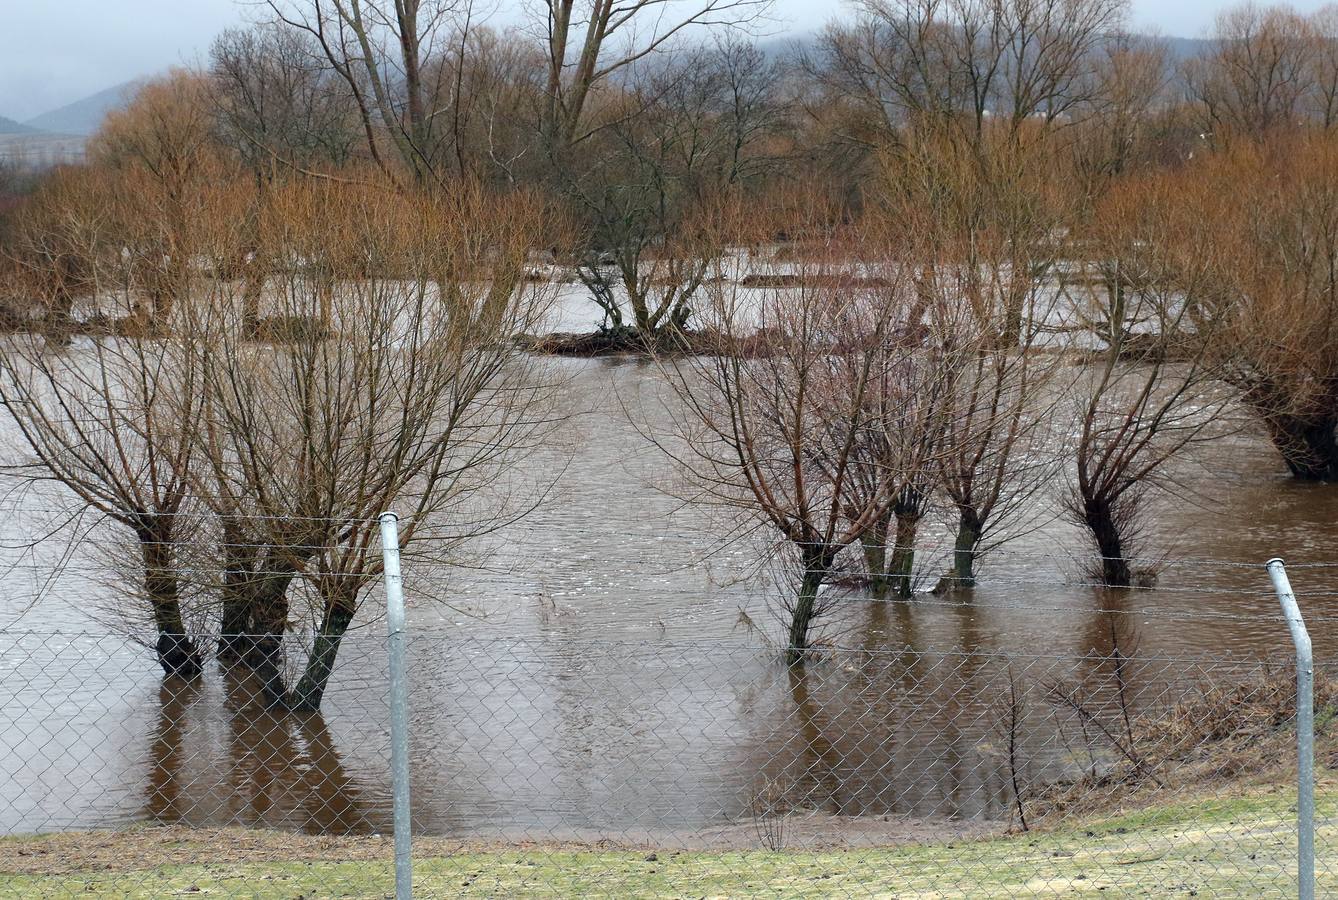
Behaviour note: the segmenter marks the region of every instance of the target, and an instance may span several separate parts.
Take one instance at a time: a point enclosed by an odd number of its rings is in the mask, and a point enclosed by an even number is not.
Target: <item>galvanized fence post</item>
[[[398,532],[398,516],[391,512],[380,515],[384,573],[386,592],[390,690],[391,738],[391,766],[393,803],[396,900],[410,900],[412,893],[411,831],[408,738],[407,681],[405,661],[406,630]]]
[[[1313,660],[1311,642],[1282,560],[1274,557],[1266,565],[1284,614],[1296,651],[1297,687],[1297,705],[1296,722],[1298,754],[1298,896],[1301,900],[1314,900],[1314,783]]]

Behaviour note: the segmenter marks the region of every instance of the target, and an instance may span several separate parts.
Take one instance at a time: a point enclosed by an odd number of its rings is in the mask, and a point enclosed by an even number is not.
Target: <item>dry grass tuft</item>
[[[1232,782],[1245,782],[1269,776],[1281,777],[1295,768],[1295,673],[1293,667],[1278,667],[1248,681],[1225,684],[1203,683],[1194,697],[1161,710],[1132,717],[1132,757],[1123,755],[1076,780],[1048,785],[1032,795],[1032,814],[1039,819],[1092,814],[1126,805],[1131,799],[1148,800],[1225,788]],[[1317,671],[1314,694],[1316,717],[1316,755],[1323,761],[1338,756],[1338,746],[1327,726],[1330,713],[1338,708],[1338,683]]]

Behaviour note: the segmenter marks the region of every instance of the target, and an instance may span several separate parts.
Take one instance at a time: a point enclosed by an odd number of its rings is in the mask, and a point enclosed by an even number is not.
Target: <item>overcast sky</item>
[[[139,76],[155,73],[173,64],[191,63],[200,60],[218,31],[258,14],[257,4],[248,0],[43,0],[0,0],[0,115],[22,120]],[[1133,27],[1172,36],[1198,37],[1204,35],[1217,11],[1232,3],[1221,0],[1133,0]],[[777,33],[811,31],[844,12],[845,4],[836,0],[776,0]],[[1292,4],[1303,11],[1318,7],[1324,0],[1300,0]]]

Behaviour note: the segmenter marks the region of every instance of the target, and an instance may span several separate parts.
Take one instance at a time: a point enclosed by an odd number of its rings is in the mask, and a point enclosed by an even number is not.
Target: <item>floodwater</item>
[[[1073,770],[1075,753],[1060,718],[1044,707],[1044,688],[1100,675],[1114,639],[1137,661],[1127,672],[1138,709],[1172,702],[1197,683],[1257,674],[1262,660],[1285,660],[1291,644],[1261,563],[1275,555],[1286,557],[1321,660],[1337,652],[1338,570],[1315,565],[1338,561],[1338,487],[1291,483],[1266,445],[1247,429],[1200,448],[1178,468],[1176,498],[1158,502],[1145,546],[1164,568],[1155,588],[1112,592],[1084,584],[1079,533],[1050,512],[1063,485],[1039,499],[1031,529],[982,563],[980,585],[963,600],[922,595],[908,602],[875,603],[853,590],[841,595],[821,631],[834,650],[800,669],[787,670],[774,647],[779,628],[768,571],[755,563],[763,538],[685,500],[672,468],[643,432],[667,429],[655,366],[633,360],[553,360],[573,415],[552,447],[526,459],[536,482],[554,481],[552,496],[538,511],[501,533],[469,567],[405,571],[411,626],[410,655],[414,823],[421,832],[465,837],[722,840],[766,805],[867,818],[898,817],[919,822],[1001,820],[1011,813],[1010,773],[1000,755],[1000,697],[1019,680],[1031,701],[1022,735],[1027,775],[1038,783]],[[0,586],[0,833],[114,826],[138,821],[265,825],[329,832],[386,830],[390,820],[385,664],[379,591],[370,595],[344,648],[321,716],[293,716],[264,709],[244,676],[212,669],[199,686],[164,684],[146,650],[109,629],[104,612],[112,595],[99,572],[95,530],[57,572],[69,534],[51,537],[20,554]],[[943,565],[948,530],[930,517],[920,564],[926,588]],[[32,536],[21,504],[47,505],[39,492],[20,498],[2,533],[12,545]]]

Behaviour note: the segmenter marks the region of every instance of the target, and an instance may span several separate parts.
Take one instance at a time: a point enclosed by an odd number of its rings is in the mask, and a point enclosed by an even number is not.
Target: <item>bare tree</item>
[[[8,473],[30,481],[54,481],[68,490],[80,508],[94,511],[129,531],[135,539],[141,580],[135,593],[148,607],[156,634],[155,651],[165,674],[190,678],[201,674],[200,652],[188,634],[182,604],[181,545],[191,537],[190,471],[201,397],[200,372],[179,348],[164,340],[100,336],[64,353],[57,350],[65,341],[30,333],[16,336],[0,359],[0,399],[32,453],[32,460],[7,467]],[[69,315],[71,270],[96,300],[99,309],[127,313],[136,306],[139,277],[134,258],[123,252],[120,238],[128,218],[144,215],[144,208],[128,196],[139,189],[139,181],[83,180],[84,195],[76,198],[65,181],[56,197],[61,213],[28,223],[27,234],[38,252],[29,257],[39,268],[34,285],[49,292],[47,304]],[[58,247],[59,272],[55,275],[42,269],[52,247]],[[163,210],[176,228],[179,209]]]
[[[1042,325],[1027,326],[1017,348],[1005,346],[997,339],[1010,270],[997,254],[986,251],[976,262],[986,275],[982,278],[965,277],[960,262],[942,260],[929,277],[940,298],[937,328],[953,345],[956,369],[940,414],[943,424],[934,458],[938,466],[937,481],[956,515],[952,566],[935,589],[941,591],[973,586],[979,559],[1025,529],[1035,512],[1035,500],[1047,488],[1056,471],[1057,456],[1046,445],[1055,409],[1060,357],[1044,348]],[[1028,298],[1029,321],[1044,322],[1055,304],[1052,295]],[[969,298],[967,303],[948,307],[944,299]]]
[[[897,143],[902,127],[923,119],[960,128],[963,138],[971,143],[997,124],[1014,133],[1033,122],[1060,123],[1091,94],[1095,81],[1097,50],[1123,20],[1125,4],[1114,0],[860,0],[855,24],[828,29],[824,48],[828,77],[845,87],[864,112],[866,124],[882,133],[882,140]]]
[[[631,83],[614,114],[615,120],[584,145],[582,164],[573,163],[559,178],[559,186],[572,199],[575,220],[585,225],[583,242],[576,248],[577,272],[603,314],[603,342],[626,349],[678,345],[690,318],[692,298],[721,248],[706,245],[715,232],[707,226],[715,207],[731,192],[751,187],[773,168],[776,161],[765,152],[766,142],[780,127],[781,109],[775,94],[779,73],[753,45],[726,41],[712,48],[702,48]]]
[[[1311,93],[1310,114],[1324,129],[1331,129],[1338,126],[1338,6],[1327,4],[1311,15],[1309,22],[1311,27],[1313,48],[1310,54],[1310,80],[1313,86]]]
[[[1014,525],[1045,482],[1048,468],[1040,440],[1054,403],[1046,388],[1056,369],[1056,357],[1044,355],[1043,341],[1058,328],[1058,287],[1063,246],[1056,238],[1072,213],[1072,198],[1064,189],[1064,165],[1053,136],[1037,134],[1017,143],[1005,132],[982,134],[988,162],[984,165],[947,131],[923,123],[905,130],[904,145],[884,163],[886,181],[871,199],[900,231],[901,264],[913,269],[924,327],[942,349],[944,371],[951,374],[934,417],[938,424],[934,451],[925,456],[937,468],[932,482],[944,491],[957,519],[953,567],[939,587],[969,586],[975,578],[975,561],[985,548],[996,546],[1008,525]]]
[[[695,29],[746,27],[769,8],[771,0],[687,0],[677,3],[664,0],[543,0],[536,5],[547,58],[544,96],[543,131],[552,153],[563,158],[567,149],[590,135],[584,127],[587,113],[598,90],[639,62],[669,47],[676,38]]]
[[[433,101],[449,94],[449,87],[440,81],[449,74],[448,67],[431,65],[432,60],[463,39],[461,33],[468,30],[472,4],[446,0],[292,0],[266,0],[276,22],[304,35],[315,45],[352,96],[370,157],[391,178],[407,172],[411,182],[421,187],[443,179],[444,146],[452,118]]]
[[[178,70],[164,78],[145,85],[126,108],[109,114],[89,145],[89,155],[95,163],[120,173],[124,181],[137,180],[136,190],[127,191],[122,203],[139,202],[139,216],[123,216],[124,245],[138,268],[137,280],[148,302],[135,304],[127,325],[148,333],[160,333],[172,316],[173,307],[189,290],[193,206],[203,188],[218,176],[208,84],[201,76]]]
[[[1338,257],[1338,190],[1338,144],[1329,131],[1260,145],[1240,142],[1185,174],[1181,182],[1181,218],[1176,236],[1176,264],[1192,271],[1209,259],[1214,263],[1193,299],[1195,312],[1215,334],[1213,349],[1224,378],[1239,390],[1241,399],[1258,418],[1292,475],[1300,480],[1329,481],[1338,479],[1338,287],[1333,261]]]
[[[1072,139],[1073,168],[1082,197],[1093,203],[1121,175],[1146,165],[1153,153],[1158,124],[1157,113],[1167,105],[1171,75],[1169,50],[1163,42],[1139,36],[1115,35],[1104,43],[1097,56],[1094,89],[1084,103],[1074,109],[1074,133]]]
[[[540,206],[524,197],[500,198],[477,189],[408,197],[381,187],[305,181],[268,192],[259,231],[277,261],[264,298],[288,326],[282,341],[259,346],[246,339],[236,303],[203,296],[192,308],[188,342],[197,351],[203,396],[195,487],[220,524],[224,576],[223,621],[234,650],[255,667],[271,699],[294,708],[317,709],[362,592],[380,576],[376,516],[390,507],[407,513],[401,539],[408,554],[421,547],[429,558],[446,559],[454,547],[526,511],[534,501],[503,492],[508,464],[548,418],[533,402],[543,389],[531,362],[517,353],[509,336],[531,328],[547,294],[520,284],[525,258],[540,232]],[[284,636],[310,616],[313,642],[300,678],[290,691],[285,679]],[[304,610],[302,584],[311,587],[313,606]]]
[[[64,168],[46,176],[25,204],[13,213],[3,253],[11,281],[10,290],[18,302],[35,304],[41,328],[55,347],[67,341],[75,326],[73,315],[76,304],[90,297],[96,290],[96,267],[107,235],[98,210],[106,191],[106,179],[85,169]]]
[[[313,38],[301,31],[264,24],[246,29],[227,29],[212,44],[210,72],[221,140],[228,142],[256,175],[273,177],[274,171],[285,167],[307,170],[343,165],[360,149],[359,113],[346,83],[330,70]]]
[[[896,275],[872,281],[859,277],[857,245],[835,236],[807,213],[786,226],[791,236],[810,234],[808,258],[795,264],[787,286],[747,290],[734,281],[708,281],[703,317],[720,344],[717,355],[667,360],[664,368],[681,403],[675,417],[685,451],[673,452],[702,499],[739,512],[744,520],[772,530],[798,570],[795,593],[785,601],[790,658],[799,659],[811,644],[813,624],[826,609],[822,592],[841,554],[887,517],[895,502],[896,473],[871,456],[879,447],[868,435],[885,435],[893,423],[879,417],[908,395],[891,390],[906,383],[906,368],[915,365],[916,346],[897,337],[915,303],[909,280]]]
[[[1292,128],[1298,126],[1309,95],[1315,88],[1316,34],[1308,20],[1287,6],[1265,7],[1247,4],[1220,13],[1216,24],[1214,49],[1206,56],[1190,59],[1183,68],[1191,99],[1199,106],[1206,130],[1224,137],[1234,134],[1258,136],[1279,128]]]
[[[544,66],[541,51],[518,39],[505,37],[481,25],[481,11],[469,0],[266,0],[275,24],[298,36],[298,47],[311,47],[327,72],[340,80],[355,112],[365,152],[385,174],[419,188],[445,184],[453,178],[499,177],[508,181],[516,180],[525,157],[530,168],[540,164],[533,147],[542,92],[536,81]]]
[[[1134,567],[1145,523],[1145,504],[1150,495],[1169,486],[1169,464],[1184,449],[1207,438],[1225,399],[1212,388],[1217,373],[1206,350],[1212,344],[1209,330],[1194,319],[1195,304],[1185,298],[1197,294],[1211,257],[1202,257],[1192,269],[1174,266],[1171,253],[1177,225],[1175,189],[1168,178],[1147,177],[1122,186],[1103,201],[1091,228],[1096,274],[1084,287],[1094,332],[1106,345],[1093,354],[1094,366],[1080,386],[1073,489],[1066,506],[1074,521],[1087,531],[1100,557],[1092,574],[1108,586],[1130,586],[1141,574]]]
[[[1036,225],[1062,222],[1050,205],[1043,173],[1055,162],[1056,132],[1068,129],[1091,104],[1101,84],[1101,52],[1122,20],[1124,5],[1114,0],[1026,0],[892,2],[868,0],[853,25],[828,30],[820,72],[832,90],[845,92],[853,106],[854,139],[863,142],[892,173],[892,190],[905,178],[911,193],[933,202],[937,192],[948,192],[948,202],[938,204],[955,236],[988,231],[1013,233],[1021,272],[1045,259],[1036,242],[1052,238]],[[1017,346],[1024,332],[1022,292],[1017,292],[1001,323],[1007,344]]]
[[[891,497],[884,510],[859,537],[872,595],[883,599],[891,590],[903,597],[911,597],[919,528],[938,489],[947,400],[952,387],[957,361],[951,345],[940,340],[944,336],[916,318],[921,310],[914,304],[903,311],[886,340],[885,358],[875,369],[867,394],[868,420],[854,436],[850,467],[852,471],[851,512],[856,519],[865,507],[877,504],[880,495]]]

